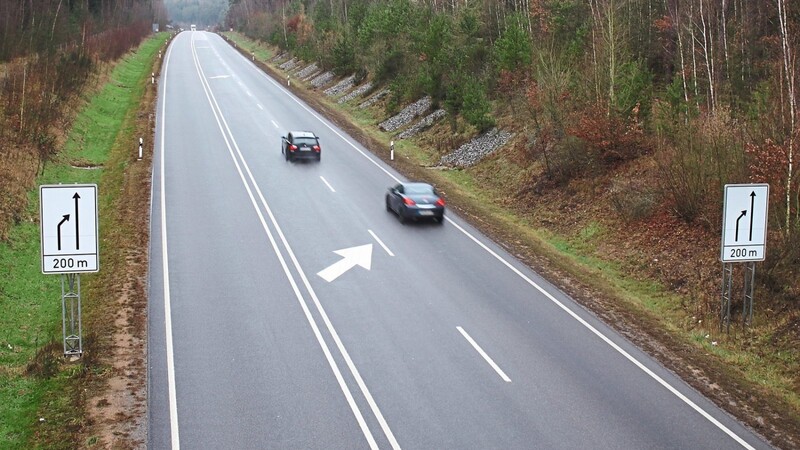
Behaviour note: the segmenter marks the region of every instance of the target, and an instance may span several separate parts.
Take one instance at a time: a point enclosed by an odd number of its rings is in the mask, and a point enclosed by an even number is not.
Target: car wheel
[[[407,219],[405,215],[405,208],[401,207],[397,212],[400,223],[406,223]]]
[[[321,161],[321,154],[318,154],[316,157],[316,161],[319,162]]]
[[[440,217],[435,217],[435,219],[434,220],[440,225],[444,224],[444,217],[442,216],[438,216]]]
[[[389,212],[394,212],[391,207],[388,195],[385,198],[385,203],[386,211]]]

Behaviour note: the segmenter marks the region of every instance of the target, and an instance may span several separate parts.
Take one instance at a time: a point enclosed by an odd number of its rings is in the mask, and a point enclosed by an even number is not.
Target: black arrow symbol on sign
[[[754,213],[753,215],[754,207],[754,200],[756,196],[755,192],[753,190],[750,195],[751,197],[750,219],[750,225],[749,240],[752,241],[753,239],[753,229]]]
[[[57,242],[58,250],[60,251],[62,246],[61,243],[61,227],[64,222],[69,221],[70,216],[71,215],[67,214],[63,216],[63,218],[59,223],[57,227]]]
[[[78,193],[76,192],[73,197],[75,202],[75,226],[76,246],[76,250],[79,250],[79,235],[80,237],[79,228],[79,221],[78,210],[79,212],[78,204],[80,197]]]
[[[743,210],[738,218],[737,218],[736,222],[735,241],[738,242],[739,226],[739,222],[741,218],[746,216],[747,215],[747,211],[745,210]]]

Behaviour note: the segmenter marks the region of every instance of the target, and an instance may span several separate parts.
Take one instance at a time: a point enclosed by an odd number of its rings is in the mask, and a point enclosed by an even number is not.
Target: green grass
[[[38,217],[38,187],[33,187],[29,194],[30,201],[25,220],[11,229],[9,241],[0,244],[0,327],[0,448],[74,448],[75,436],[70,434],[83,419],[82,405],[75,403],[75,393],[81,371],[81,365],[66,363],[59,357],[53,358],[61,348],[61,295],[60,276],[41,274]],[[142,96],[158,51],[167,37],[163,33],[146,40],[134,54],[129,54],[117,64],[108,83],[91,98],[75,120],[64,148],[46,167],[36,184],[73,183],[97,183],[101,194],[101,218],[119,192],[112,188],[105,192],[104,180],[116,171],[122,171],[125,167],[104,167],[127,118],[133,116]],[[55,365],[55,373],[35,369],[30,375],[26,369],[33,360]],[[81,283],[89,281],[98,275],[84,274]],[[84,308],[90,307],[92,299],[83,298]],[[94,166],[89,169],[72,166]]]
[[[241,48],[254,55],[257,60],[264,61],[270,60],[275,54],[270,48],[255,41],[248,39],[243,35],[237,32],[223,32],[222,35],[225,36]]]

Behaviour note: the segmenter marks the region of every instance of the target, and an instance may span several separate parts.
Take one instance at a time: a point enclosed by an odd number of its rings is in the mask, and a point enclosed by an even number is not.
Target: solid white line
[[[564,305],[518,270],[461,227],[452,220],[445,216],[446,221],[453,224],[464,234],[526,281],[553,302],[630,361],[652,378],[675,395],[681,400],[745,448],[754,449],[748,443],[701,408],[637,360],[614,343],[607,337],[582,319],[568,307]],[[240,55],[242,59],[252,66],[256,71],[314,117],[335,134],[352,147],[379,169],[396,182],[400,182],[399,179],[342,135],[312,110],[305,105],[290,92],[286,90],[283,86],[264,72],[249,60]]]
[[[372,230],[368,230],[368,231],[377,242],[389,255],[390,256],[395,256],[383,242]]]
[[[264,109],[262,105],[261,104],[257,104],[257,107],[262,110]]]
[[[299,266],[275,220],[243,157],[211,90],[209,85],[203,80],[204,74],[195,50],[193,52],[196,68],[200,76],[206,96],[212,108],[211,108],[237,170],[264,230],[301,307],[344,395],[371,449],[378,449],[378,446],[335,361],[330,350],[325,341],[295,280],[259,207],[252,190],[242,170],[243,165],[270,217],[284,245],[289,251],[296,268]],[[329,331],[335,338],[336,334],[323,312]],[[241,166],[232,148],[235,147],[241,161]],[[314,298],[316,305],[320,309],[318,299]],[[307,287],[307,281],[301,271],[299,271],[303,277]],[[343,351],[341,345],[338,350]]]
[[[462,327],[458,326],[457,329],[462,335],[473,347],[486,361],[500,376],[505,382],[511,382],[511,380],[500,368],[484,351],[471,337]]]
[[[180,450],[180,445],[177,403],[174,358],[170,289],[168,255],[165,183],[165,138],[166,130],[165,126],[166,112],[167,85],[169,65],[172,47],[170,46],[166,57],[162,93],[163,97],[162,108],[161,138],[160,143],[161,149],[160,166],[161,189],[160,194],[161,212],[162,258],[164,301],[167,362],[169,407],[171,438],[171,449]],[[192,45],[194,39],[192,34]]]
[[[323,176],[320,176],[320,178],[324,183],[331,191],[331,192],[335,193],[336,192],[335,190],[328,182]]]

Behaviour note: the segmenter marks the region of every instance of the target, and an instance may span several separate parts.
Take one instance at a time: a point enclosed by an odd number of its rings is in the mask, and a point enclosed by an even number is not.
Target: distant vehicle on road
[[[386,210],[397,214],[402,223],[409,219],[431,218],[439,223],[443,223],[445,208],[445,202],[437,192],[430,184],[417,182],[401,183],[389,188],[385,198]]]
[[[313,159],[317,161],[321,161],[321,148],[318,137],[312,132],[308,131],[290,131],[287,136],[282,136],[282,140],[281,151],[287,161],[293,161],[297,159]]]
[[[190,27],[191,31],[196,31],[196,26],[195,24],[191,24]]]

